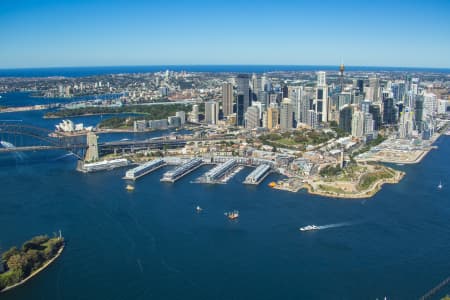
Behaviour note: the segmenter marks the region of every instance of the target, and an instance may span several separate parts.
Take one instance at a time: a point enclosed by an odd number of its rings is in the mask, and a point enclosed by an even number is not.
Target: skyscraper
[[[280,129],[285,130],[292,129],[293,127],[293,110],[292,103],[291,99],[285,97],[281,103],[280,112]]]
[[[249,79],[249,75],[247,74],[239,74],[236,79],[237,87],[237,93],[238,95],[242,95],[244,96],[243,101],[243,112],[245,112],[250,105],[250,96]]]
[[[374,123],[374,130],[378,131],[379,130],[380,130],[382,122],[380,106],[377,104],[371,104],[369,108],[369,112],[370,114],[371,112]]]
[[[351,132],[353,137],[362,137],[364,134],[364,113],[361,111],[356,111],[353,113],[352,120],[352,130]]]
[[[278,108],[272,106],[268,108],[267,113],[267,128],[270,129],[274,129],[278,126],[279,112]]]
[[[244,124],[244,116],[245,106],[244,104],[245,100],[245,96],[241,93],[236,96],[236,125],[241,126],[245,125]]]
[[[315,111],[317,115],[317,118],[319,123],[324,122],[328,122],[328,88],[326,82],[326,73],[322,71],[318,71],[320,72],[317,72],[317,85],[316,90],[315,107]]]
[[[353,110],[351,106],[350,105],[346,105],[340,110],[339,117],[339,128],[348,133],[351,133],[352,125],[352,120]]]
[[[388,98],[384,100],[383,101],[383,124],[390,125],[392,125],[396,123],[396,110],[394,104],[394,99],[392,98]]]
[[[233,87],[231,83],[224,83],[222,86],[222,100],[223,114],[225,117],[233,113]]]
[[[245,128],[249,129],[253,129],[258,127],[260,126],[259,109],[257,106],[250,106],[245,113]]]
[[[205,120],[207,124],[216,125],[218,121],[219,113],[219,106],[217,102],[215,101],[209,101],[205,103]]]

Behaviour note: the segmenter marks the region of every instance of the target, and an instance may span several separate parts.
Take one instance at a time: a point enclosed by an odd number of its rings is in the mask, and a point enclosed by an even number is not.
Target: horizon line
[[[14,70],[47,69],[80,68],[106,68],[129,67],[197,67],[216,66],[225,67],[246,66],[255,67],[259,66],[270,67],[334,67],[339,68],[339,64],[277,64],[135,64],[122,64],[118,65],[69,65],[53,66],[11,67],[0,67],[0,71]],[[446,70],[450,70],[450,66],[446,67],[415,66],[400,66],[378,65],[345,65],[346,68],[388,68],[393,69],[397,68],[402,69],[425,69]]]

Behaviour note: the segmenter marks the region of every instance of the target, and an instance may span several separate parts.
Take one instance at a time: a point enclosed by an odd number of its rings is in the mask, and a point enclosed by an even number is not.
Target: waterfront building
[[[169,124],[167,119],[162,119],[158,120],[152,120],[148,121],[148,126],[150,129],[157,130],[163,130],[168,128]]]
[[[168,122],[168,126],[173,128],[177,128],[181,127],[182,123],[181,125],[181,118],[176,116],[169,116],[167,120]]]
[[[273,129],[277,128],[278,124],[279,115],[279,111],[278,108],[272,106],[268,108],[267,113],[267,128],[269,129]]]
[[[227,82],[222,85],[222,103],[223,115],[226,117],[233,113],[233,88],[232,84]]]
[[[145,120],[135,120],[133,126],[134,132],[141,132],[146,130],[148,122]]]
[[[205,103],[205,120],[206,124],[215,125],[217,124],[219,117],[219,106],[217,102],[215,101],[209,101]]]
[[[435,94],[426,92],[423,95],[423,117],[428,117],[426,116],[434,117],[437,112],[437,98]]]
[[[281,103],[280,112],[280,129],[284,130],[288,130],[293,128],[293,110],[292,103],[291,99],[285,97]]]
[[[245,128],[249,129],[253,129],[259,127],[260,127],[259,108],[256,106],[250,106],[245,113]]]

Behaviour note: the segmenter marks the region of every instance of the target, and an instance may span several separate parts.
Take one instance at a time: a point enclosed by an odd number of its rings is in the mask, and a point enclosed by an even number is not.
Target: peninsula
[[[3,253],[0,262],[0,292],[5,292],[23,284],[35,276],[46,268],[60,256],[64,248],[64,239],[61,235],[53,238],[44,235],[42,236],[37,236],[24,243],[20,249],[13,247]]]

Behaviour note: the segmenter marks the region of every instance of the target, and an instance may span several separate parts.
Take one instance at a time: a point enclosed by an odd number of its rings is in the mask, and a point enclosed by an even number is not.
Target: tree
[[[19,249],[18,251],[17,247],[13,247],[11,248],[7,251],[3,253],[2,258],[3,261],[6,262],[8,261],[10,257],[14,255],[19,254]]]

